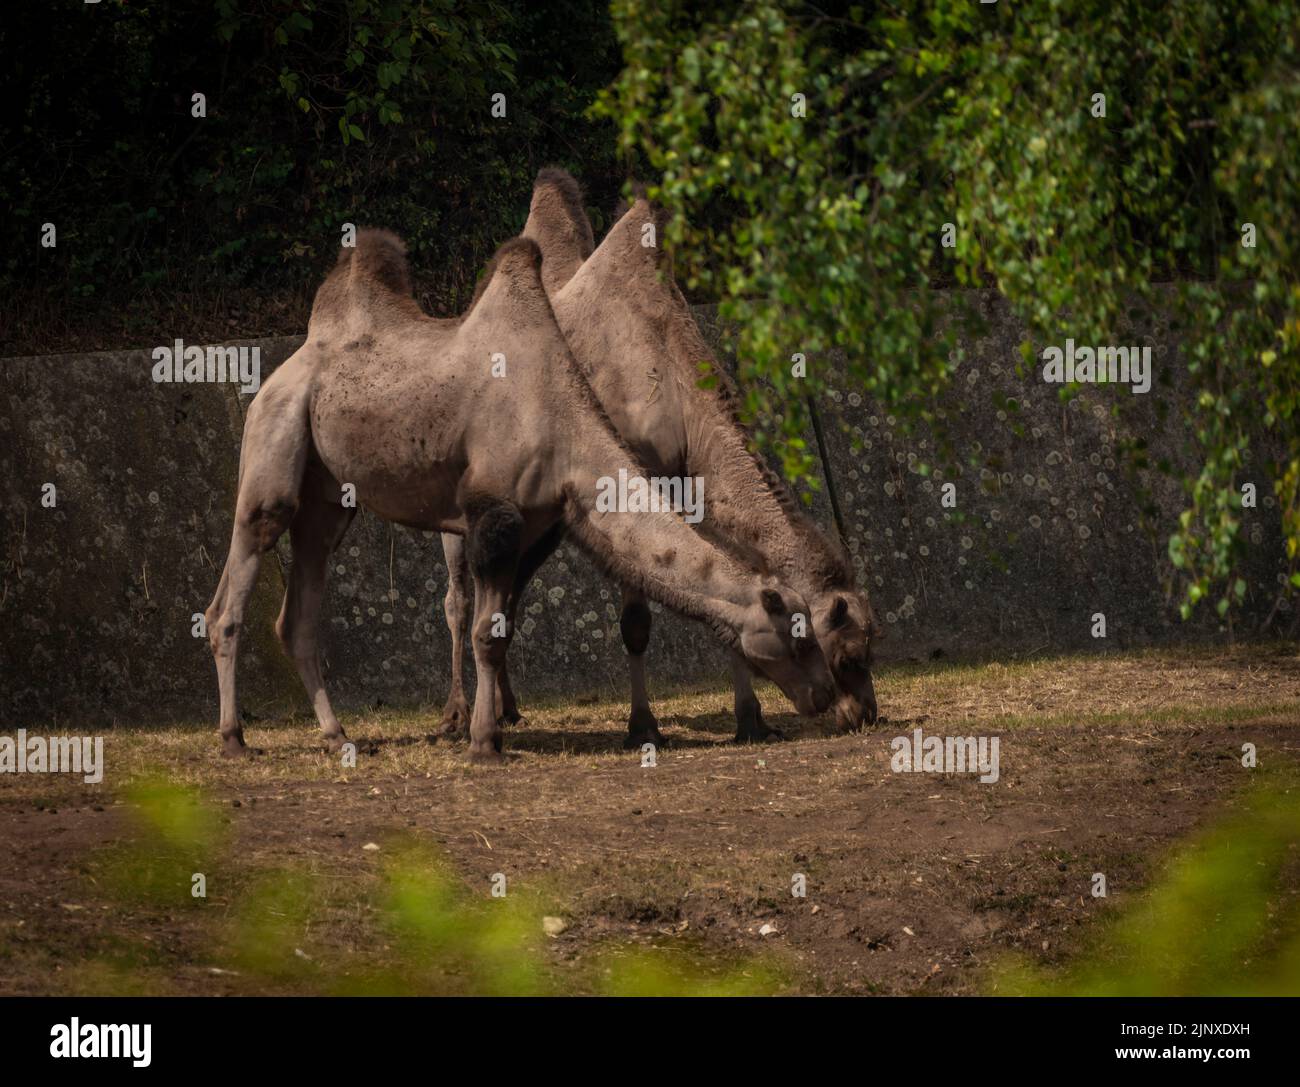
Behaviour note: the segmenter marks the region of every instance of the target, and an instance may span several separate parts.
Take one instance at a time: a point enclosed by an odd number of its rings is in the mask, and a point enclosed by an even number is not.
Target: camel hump
[[[506,294],[519,301],[527,301],[535,297],[546,303],[546,296],[541,277],[541,252],[536,242],[523,236],[511,239],[500,246],[483,273],[466,316],[477,308],[480,301],[489,295]]]
[[[336,264],[317,291],[309,323],[327,323],[346,319],[359,311],[381,312],[391,310],[405,312],[419,305],[414,302],[405,244],[391,231],[374,228],[363,228],[356,234],[355,245],[341,247]]]
[[[534,183],[534,202],[539,193],[549,191],[554,192],[568,212],[575,218],[585,218],[585,209],[581,185],[568,171],[556,166],[547,166],[540,169]]]
[[[594,250],[594,238],[581,186],[570,173],[560,167],[549,166],[541,168],[535,179],[528,223],[523,234],[545,242],[547,233],[556,233],[577,246],[579,258],[584,259]]]
[[[536,278],[542,259],[540,249],[534,240],[520,236],[507,241],[500,246],[493,258],[493,262],[495,273],[516,277],[520,276]]]
[[[650,222],[654,223],[658,232],[662,234],[670,219],[670,214],[663,206],[651,201],[648,195],[647,185],[633,178],[629,183],[631,188],[631,202],[625,197],[621,197],[616,205],[613,217],[616,225],[629,216],[639,223]]]
[[[665,234],[670,218],[665,208],[650,201],[642,184],[634,183],[631,205],[621,199],[615,211],[615,222],[606,239],[612,249],[618,252],[620,261],[624,263],[665,266],[667,262],[667,252],[665,246]]]
[[[346,269],[350,287],[369,286],[381,286],[395,293],[409,295],[412,291],[406,246],[400,237],[391,231],[378,228],[363,228],[357,232],[355,246],[341,246],[336,269]]]

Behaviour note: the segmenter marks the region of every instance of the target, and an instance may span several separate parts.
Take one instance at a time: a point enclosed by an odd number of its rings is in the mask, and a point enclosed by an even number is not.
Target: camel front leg
[[[769,727],[763,719],[760,705],[752,685],[752,678],[747,662],[738,652],[731,655],[731,667],[735,697],[735,713],[737,721],[736,743],[751,743],[785,739],[779,730]]]
[[[477,508],[468,520],[467,551],[474,589],[474,614],[472,624],[472,641],[477,674],[475,701],[470,720],[470,758],[474,761],[502,761],[503,732],[496,711],[496,697],[500,674],[506,658],[513,630],[509,617],[511,597],[519,567],[523,536],[523,519],[516,507],[506,502],[496,502]]]
[[[444,602],[444,613],[451,639],[451,679],[449,693],[438,730],[441,735],[451,737],[459,735],[469,725],[470,711],[463,684],[464,644],[470,608],[469,590],[470,586],[469,568],[466,556],[464,537],[449,533],[442,533],[442,543],[449,576],[448,587]]]
[[[477,676],[475,699],[470,721],[470,758],[475,761],[498,761],[502,760],[503,732],[495,707],[497,687],[508,651],[512,630],[507,614],[509,591],[513,576],[511,571],[506,574],[482,578],[475,576],[475,612],[472,624],[473,647]]]
[[[620,619],[620,629],[628,658],[631,704],[627,735],[624,740],[625,749],[637,749],[647,742],[662,747],[666,742],[658,727],[658,723],[651,709],[647,690],[645,656],[648,647],[652,622],[651,613],[644,597],[626,587],[623,591],[623,607]]]
[[[558,547],[562,541],[564,533],[564,523],[559,523],[546,533],[523,554],[518,563],[506,613],[512,640],[515,627],[515,619],[520,602],[535,573]],[[499,700],[496,707],[497,715],[505,725],[528,724],[521,713],[509,678],[508,661],[503,659],[499,670],[497,687]]]
[[[503,726],[511,726],[526,722],[521,713],[510,680],[507,656],[503,656],[498,667],[495,694],[495,713],[498,720]],[[505,606],[506,625],[512,642],[515,629],[516,615],[521,596],[536,566],[528,567],[526,554],[516,571],[509,598]]]
[[[512,726],[522,723],[527,727],[527,722],[518,708],[518,703],[509,678],[508,660],[503,657],[497,673],[497,702],[494,710],[503,725]],[[518,603],[518,595],[513,593],[506,609],[507,626],[512,640]]]

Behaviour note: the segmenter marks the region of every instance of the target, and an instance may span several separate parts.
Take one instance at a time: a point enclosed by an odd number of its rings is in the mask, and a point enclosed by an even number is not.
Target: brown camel
[[[537,177],[524,236],[536,240],[543,254],[542,279],[570,349],[618,433],[642,463],[657,474],[703,477],[712,496],[705,525],[713,540],[746,556],[756,552],[774,574],[800,591],[811,605],[814,631],[830,665],[837,687],[836,718],[842,730],[875,722],[878,711],[870,670],[872,641],[877,632],[868,597],[856,585],[849,557],[808,518],[784,483],[752,449],[752,438],[738,419],[736,386],[709,350],[659,248],[646,244],[648,223],[661,235],[663,223],[645,199],[637,199],[596,248],[578,183],[562,169],[546,168]],[[633,586],[624,588],[621,630],[628,654],[632,702],[626,746],[662,741],[646,690],[645,657],[652,619],[642,594]],[[469,716],[459,672],[468,602],[463,545],[457,537],[442,538],[451,575],[445,610],[453,641],[453,686],[444,713],[444,730],[455,731]],[[732,657],[738,742],[780,735],[766,725],[743,660]],[[519,719],[505,667],[501,671],[502,714],[507,721]],[[709,361],[718,383],[712,390],[700,389],[698,363]]]
[[[337,750],[346,739],[324,689],[315,637],[327,562],[355,513],[340,501],[348,484],[359,502],[387,521],[463,535],[476,598],[471,637],[479,681],[470,729],[472,759],[500,759],[503,738],[493,697],[513,630],[514,599],[554,540],[566,531],[610,576],[679,612],[709,624],[725,643],[780,686],[802,713],[820,713],[833,698],[833,684],[814,636],[799,637],[798,618],[808,607],[797,593],[752,571],[696,533],[673,512],[607,512],[596,501],[601,479],[623,468],[640,472],[633,454],[618,438],[568,351],[540,279],[540,250],[531,239],[515,239],[500,248],[469,311],[460,319],[429,319],[412,298],[404,245],[388,231],[361,231],[316,294],[305,344],[266,381],[249,410],[244,431],[231,548],[206,620],[220,684],[220,730],[227,755],[245,752],[236,699],[236,663],[241,624],[262,556],[288,528],[294,557],[276,632],[298,667],[329,749]]]

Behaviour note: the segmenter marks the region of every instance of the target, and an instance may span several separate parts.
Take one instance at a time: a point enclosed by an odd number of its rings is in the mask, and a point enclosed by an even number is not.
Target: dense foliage
[[[1290,583],[1300,586],[1300,285],[1300,13],[1294,0],[1152,5],[1140,0],[1041,0],[1017,4],[940,0],[908,5],[753,3],[676,5],[640,0],[595,0],[534,4],[519,0],[183,0],[167,3],[12,4],[0,31],[7,62],[0,79],[10,110],[0,116],[0,199],[11,209],[17,242],[0,259],[0,320],[31,323],[41,300],[100,326],[125,310],[143,313],[145,326],[188,291],[224,303],[239,289],[271,300],[316,283],[347,222],[395,225],[411,243],[425,307],[447,313],[464,304],[489,253],[520,226],[535,169],[550,162],[570,167],[585,181],[597,231],[628,173],[639,173],[675,216],[668,236],[687,292],[720,298],[736,323],[750,417],[770,436],[780,435],[788,475],[808,478],[813,454],[800,437],[826,352],[843,349],[854,385],[900,415],[938,425],[934,405],[961,356],[950,296],[940,311],[935,286],[995,286],[1028,324],[1025,377],[1034,376],[1033,344],[1056,341],[1065,313],[1074,337],[1103,343],[1129,307],[1172,279],[1194,402],[1186,423],[1202,454],[1169,555],[1187,577],[1187,610],[1209,595],[1225,613],[1248,589],[1240,574],[1243,472],[1265,465],[1288,550]],[[227,321],[246,335],[292,329]],[[44,223],[58,228],[57,248],[39,245]],[[495,94],[505,94],[506,117],[491,114]],[[796,353],[810,360],[806,378],[790,361]],[[0,329],[0,342],[33,342]]]
[[[1079,342],[1105,343],[1128,306],[1150,296],[1157,281],[1176,278],[1184,328],[1184,359],[1197,394],[1189,425],[1199,442],[1205,467],[1188,484],[1188,505],[1168,552],[1187,577],[1186,611],[1213,592],[1221,615],[1247,591],[1239,575],[1242,469],[1256,431],[1282,452],[1269,462],[1295,587],[1300,524],[1300,234],[1300,12],[1291,0],[1151,4],[1141,0],[1062,0],[993,4],[946,0],[900,5],[725,4],[706,14],[649,0],[614,0],[613,9],[626,67],[599,109],[620,124],[622,144],[648,157],[653,196],[675,213],[669,239],[690,282],[717,292],[738,324],[750,414],[782,442],[789,475],[808,475],[812,455],[803,443],[806,395],[820,384],[816,365],[801,379],[790,358],[844,350],[853,383],[888,407],[935,424],[936,397],[959,360],[954,332],[937,332],[935,285],[996,286],[1027,323],[1026,375],[1034,374],[1032,343],[1058,343],[1064,313]]]
[[[521,0],[488,0],[468,6],[448,0],[184,0],[166,3],[15,4],[4,13],[3,99],[12,105],[0,122],[0,201],[12,209],[17,240],[0,263],[6,293],[39,285],[73,300],[131,299],[150,287],[219,289],[315,281],[337,249],[345,221],[399,228],[433,279],[424,284],[435,310],[465,302],[488,255],[521,226],[536,169],[555,161],[585,177],[597,206],[610,207],[620,181],[611,126],[583,119],[585,107],[617,71],[618,56],[606,9],[598,0],[537,5]],[[36,245],[45,222],[57,226],[57,248]],[[506,116],[492,116],[492,95],[505,94]],[[195,117],[194,93],[205,95],[206,117]]]

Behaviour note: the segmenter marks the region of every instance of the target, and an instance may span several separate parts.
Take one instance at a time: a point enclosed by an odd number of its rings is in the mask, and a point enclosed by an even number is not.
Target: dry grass
[[[963,732],[1123,723],[1129,726],[1201,727],[1211,722],[1243,724],[1290,714],[1300,724],[1300,657],[1292,644],[1215,649],[1153,650],[1122,655],[1061,657],[1014,663],[908,665],[884,670],[876,680],[883,717],[875,732],[893,735],[902,727]],[[317,756],[315,720],[307,712],[246,725],[246,740],[266,753],[260,757],[233,763],[218,759],[214,721],[188,721],[169,727],[120,728],[105,734],[110,790],[143,773],[163,772],[179,783],[226,788],[279,781],[328,782],[346,778],[337,761]],[[623,764],[630,756],[620,748],[627,712],[623,701],[563,702],[553,699],[525,704],[526,722],[506,732],[512,767],[534,769],[558,762],[594,769]],[[429,706],[418,710],[387,709],[341,715],[346,731],[357,743],[366,779],[493,773],[468,765],[462,745],[432,742],[439,710]],[[734,728],[729,690],[691,690],[656,698],[655,709],[673,747],[687,756],[729,751]],[[830,720],[810,721],[794,717],[773,685],[757,685],[768,719],[797,742],[833,736]],[[83,791],[70,779],[25,776],[5,780],[7,798],[75,796]]]
[[[887,719],[869,734],[835,736],[829,721],[804,721],[785,713],[775,690],[761,690],[768,721],[785,729],[791,741],[752,749],[733,746],[729,692],[695,690],[660,698],[655,705],[671,745],[652,772],[621,747],[626,707],[613,701],[524,703],[529,721],[507,731],[505,767],[471,766],[463,744],[429,743],[437,710],[350,714],[343,723],[361,751],[354,769],[318,751],[314,721],[305,715],[248,724],[246,738],[267,753],[251,760],[221,760],[213,721],[108,732],[105,782],[91,787],[64,775],[0,778],[0,832],[13,843],[11,869],[0,875],[0,961],[7,991],[281,992],[364,987],[402,966],[400,951],[377,926],[374,903],[383,886],[383,860],[412,838],[445,851],[467,893],[481,897],[496,871],[570,925],[545,951],[563,990],[595,992],[602,957],[636,947],[704,955],[706,972],[760,952],[776,962],[790,992],[976,991],[996,951],[1027,948],[1049,960],[1076,945],[1098,909],[1079,880],[1096,869],[1111,875],[1118,900],[1144,886],[1169,845],[1230,807],[1247,780],[1238,758],[1243,739],[1260,744],[1261,766],[1300,763],[1300,658],[1292,645],[1071,657],[1007,664],[905,666],[882,671],[877,688]],[[137,840],[129,798],[132,783],[151,779],[199,789],[226,842],[206,904],[125,903],[108,890],[118,850]],[[258,975],[236,972],[220,943],[261,880],[284,880],[288,871],[314,882],[313,905],[286,939],[323,966]],[[890,773],[889,739],[917,727],[929,733],[1002,735],[1004,780],[993,788],[968,778]],[[789,881],[795,871],[808,873],[812,889],[806,900],[790,898]],[[113,956],[130,944],[129,969]]]

